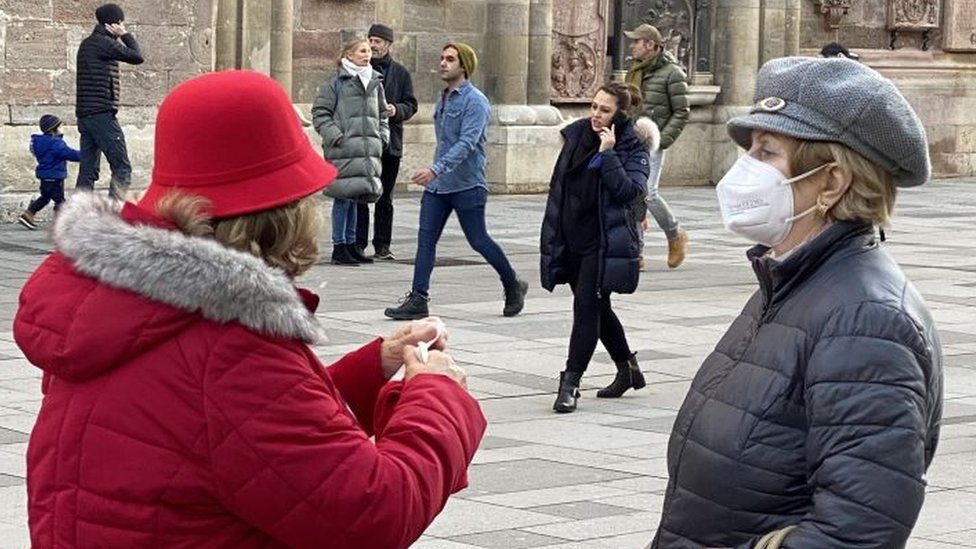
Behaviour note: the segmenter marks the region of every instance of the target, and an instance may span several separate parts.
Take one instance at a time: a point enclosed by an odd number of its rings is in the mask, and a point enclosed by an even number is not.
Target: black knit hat
[[[51,114],[45,114],[40,118],[39,123],[39,127],[42,133],[47,133],[55,129],[62,124],[61,119],[55,115]]]
[[[859,55],[851,51],[844,45],[838,42],[831,42],[823,46],[820,53],[822,57],[826,58],[835,57],[840,57],[842,56],[854,60],[859,60]]]
[[[116,4],[112,3],[106,3],[96,9],[95,13],[98,23],[103,24],[114,24],[124,21],[124,14],[122,8]]]
[[[368,29],[367,37],[371,37],[375,36],[381,38],[390,42],[394,42],[394,32],[392,28],[381,24],[374,24]]]

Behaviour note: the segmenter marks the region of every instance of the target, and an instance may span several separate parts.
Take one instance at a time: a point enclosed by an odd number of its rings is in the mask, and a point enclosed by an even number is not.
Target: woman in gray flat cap
[[[668,448],[669,479],[660,525],[650,547],[664,549],[723,547],[746,549],[762,546],[764,535],[776,531],[786,536],[779,547],[795,549],[904,548],[923,503],[926,473],[936,447],[942,410],[942,351],[933,320],[921,296],[877,240],[874,229],[888,224],[898,188],[922,185],[931,174],[926,139],[920,120],[892,83],[868,67],[842,59],[780,58],[763,65],[757,77],[756,103],[749,114],[729,121],[728,132],[746,152],[716,186],[724,226],[758,245],[747,251],[760,287],[699,369],[674,424]]]

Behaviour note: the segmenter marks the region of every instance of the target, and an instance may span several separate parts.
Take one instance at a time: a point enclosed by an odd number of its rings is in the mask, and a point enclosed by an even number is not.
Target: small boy
[[[42,133],[32,135],[30,149],[37,160],[36,176],[40,181],[40,197],[30,203],[27,209],[18,219],[21,224],[31,230],[38,229],[33,216],[53,200],[55,204],[54,209],[56,213],[64,201],[64,180],[67,176],[67,161],[79,162],[81,153],[66,144],[60,131],[61,121],[56,115],[46,114],[40,118],[39,127]]]

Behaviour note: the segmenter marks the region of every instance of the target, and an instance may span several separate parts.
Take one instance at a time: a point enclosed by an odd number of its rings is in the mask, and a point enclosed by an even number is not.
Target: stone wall
[[[95,27],[94,10],[103,0],[0,0],[0,202],[26,203],[27,192],[36,190],[37,183],[33,175],[34,161],[28,149],[30,135],[37,132],[37,122],[43,113],[53,113],[62,118],[67,141],[75,148],[79,145],[74,113],[76,52],[79,44]],[[126,14],[126,26],[138,40],[146,61],[140,66],[123,65],[121,72],[121,108],[119,118],[126,134],[137,185],[147,181],[151,157],[151,144],[156,108],[168,91],[179,82],[211,69],[213,0],[133,0],[122,3]],[[70,188],[77,172],[75,163],[70,170]],[[107,174],[103,173],[101,184],[107,181]]]
[[[441,46],[450,39],[468,42],[479,52],[481,65],[472,81],[491,95],[492,74],[515,70],[514,61],[492,59],[490,26],[526,27],[507,13],[527,17],[527,7],[551,9],[546,0],[294,0],[293,99],[306,114],[320,84],[335,72],[342,37],[380,20],[398,31],[393,55],[412,72],[421,110],[405,129],[406,150],[400,174],[402,188],[413,170],[430,164],[434,149],[431,111],[442,85],[436,73]],[[28,141],[41,114],[49,111],[64,118],[66,139],[74,146],[79,145],[73,112],[76,47],[94,25],[93,10],[103,0],[0,0],[0,218],[9,220],[12,213],[25,206],[36,186]],[[947,53],[941,50],[941,33],[933,33],[924,52],[920,33],[899,34],[893,52],[885,26],[884,4],[856,3],[837,31],[827,31],[814,1],[800,2],[799,53],[814,56],[824,42],[839,38],[861,54],[863,61],[894,80],[918,112],[929,133],[935,173],[940,176],[976,174],[976,53]],[[124,2],[127,26],[140,41],[147,63],[122,68],[122,109],[118,116],[125,130],[134,169],[133,186],[143,188],[151,175],[153,124],[158,104],[170,88],[185,79],[210,69],[214,61],[213,34],[216,0],[131,0]],[[489,133],[489,183],[497,192],[544,192],[560,144],[559,127],[568,121],[587,114],[585,108],[565,106],[558,111],[545,105],[503,105],[496,101]],[[739,154],[724,133],[726,119],[745,110],[748,99],[722,105],[730,90],[724,89],[717,105],[695,105],[686,131],[669,152],[662,179],[663,185],[693,185],[715,182]],[[726,41],[750,30],[718,27],[715,40]],[[775,55],[774,46],[785,48],[789,37],[776,35],[760,55]],[[794,2],[766,4],[785,13],[784,22]],[[754,69],[736,66],[735,70],[747,80]],[[78,165],[70,165],[68,187],[72,187]],[[529,89],[528,98],[545,95]]]

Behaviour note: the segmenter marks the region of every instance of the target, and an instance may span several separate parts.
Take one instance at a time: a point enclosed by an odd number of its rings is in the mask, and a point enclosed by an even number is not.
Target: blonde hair
[[[824,164],[833,163],[850,171],[852,175],[851,185],[836,204],[827,212],[826,217],[835,220],[868,222],[881,227],[886,227],[890,222],[896,199],[896,188],[891,174],[844,145],[832,142],[794,140],[796,144],[790,155],[790,168],[792,174],[801,174]]]
[[[159,216],[173,223],[184,233],[193,236],[211,238],[230,248],[249,253],[280,269],[293,278],[307,271],[318,259],[318,234],[322,224],[322,217],[315,197],[311,196],[283,206],[258,212],[222,219],[210,219],[205,213],[211,203],[205,198],[173,191],[160,199],[156,205],[156,211]]]
[[[359,44],[364,43],[369,46],[368,38],[364,36],[355,36],[355,37],[345,42],[342,47],[340,54],[337,60],[337,64],[340,68],[342,65],[342,59],[352,52]]]

